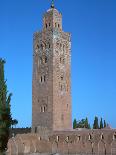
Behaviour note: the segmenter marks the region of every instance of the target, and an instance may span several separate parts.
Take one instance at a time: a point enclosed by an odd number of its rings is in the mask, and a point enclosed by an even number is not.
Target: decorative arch
[[[106,155],[106,144],[102,141],[101,140],[98,144],[98,153],[101,154]]]
[[[93,152],[93,143],[91,141],[87,141],[86,145],[86,149],[85,150],[87,154],[92,154]]]
[[[116,141],[113,141],[111,145],[111,153],[112,155],[116,155]]]
[[[39,44],[37,44],[36,47],[36,49],[39,49]]]
[[[116,140],[116,131],[113,135],[113,140]]]
[[[47,106],[48,105],[44,104],[40,106],[40,112],[44,112],[43,113],[47,111]]]
[[[92,136],[89,132],[88,139],[88,140],[92,140]]]
[[[104,136],[102,132],[101,136],[101,140],[104,140]]]
[[[58,144],[55,140],[52,144],[52,153],[55,154],[58,152]]]
[[[24,143],[24,153],[30,153],[30,142],[26,141]]]

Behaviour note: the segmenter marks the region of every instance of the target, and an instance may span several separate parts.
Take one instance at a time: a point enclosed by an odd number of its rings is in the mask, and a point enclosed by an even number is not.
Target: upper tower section
[[[48,11],[44,14],[43,21],[43,30],[46,31],[53,30],[62,31],[62,14],[57,11],[59,10],[55,9],[54,4],[55,3],[52,3],[51,8],[47,10]]]

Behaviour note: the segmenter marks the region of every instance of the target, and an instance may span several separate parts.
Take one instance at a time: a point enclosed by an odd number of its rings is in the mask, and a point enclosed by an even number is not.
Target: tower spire
[[[54,0],[52,0],[51,8],[54,8]]]

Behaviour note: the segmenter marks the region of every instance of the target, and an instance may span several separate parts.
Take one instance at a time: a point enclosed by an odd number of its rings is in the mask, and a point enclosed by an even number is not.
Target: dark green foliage
[[[9,130],[11,126],[11,122],[12,120],[10,110],[10,103],[12,94],[8,94],[6,82],[4,78],[4,65],[5,61],[1,59],[0,60],[0,152],[2,152],[7,148],[7,144],[9,136]]]
[[[98,117],[96,115],[95,117],[93,127],[93,129],[99,129]]]
[[[77,122],[77,128],[84,128],[84,122],[83,124],[84,120],[83,118],[80,122],[80,120],[78,121]]]
[[[83,119],[79,121],[78,121],[75,119],[74,118],[73,125],[73,129],[78,128],[82,128],[91,129],[91,127],[87,117],[85,118],[87,119]],[[95,116],[93,125],[93,129],[101,129],[106,127],[107,125],[105,119],[103,124],[103,120],[101,117],[100,123],[99,125],[99,120],[97,116]]]
[[[106,121],[104,119],[104,129],[106,126]]]
[[[103,119],[101,117],[100,121],[100,125],[98,119],[98,118],[99,117],[95,116],[93,127],[93,129],[101,129],[106,127],[107,125],[106,126],[106,122],[105,119],[103,124]]]
[[[74,119],[73,124],[73,129],[77,128],[77,123],[76,119]]]
[[[14,124],[16,129],[16,125],[18,124],[18,122],[15,118],[14,120],[12,120],[11,124],[12,122],[12,127]]]
[[[100,124],[100,129],[104,128],[103,127],[103,122],[101,117]]]
[[[89,122],[88,123],[88,118],[86,116],[85,123],[85,128],[90,129],[91,128]]]
[[[82,120],[77,122],[77,128],[85,128],[90,129],[90,124],[88,122],[88,118],[84,119],[82,119]]]
[[[85,119],[81,119],[83,120],[77,122],[77,128],[85,128]]]

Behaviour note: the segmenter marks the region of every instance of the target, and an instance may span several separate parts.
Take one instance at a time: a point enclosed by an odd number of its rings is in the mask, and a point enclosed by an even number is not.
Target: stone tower
[[[63,32],[62,27],[62,14],[57,11],[59,10],[55,9],[55,8],[53,3],[52,2],[51,8],[44,14],[43,19],[43,27],[41,32],[36,32],[35,31],[33,41],[34,39],[33,50],[33,85],[32,96],[33,100],[32,109],[32,130],[33,132],[37,132],[39,127],[39,129],[43,129],[45,128],[51,131],[62,130],[68,130],[72,128],[72,121],[71,92],[71,86],[70,81],[71,73],[70,68],[71,70],[70,64],[71,66],[71,44],[70,33]]]

